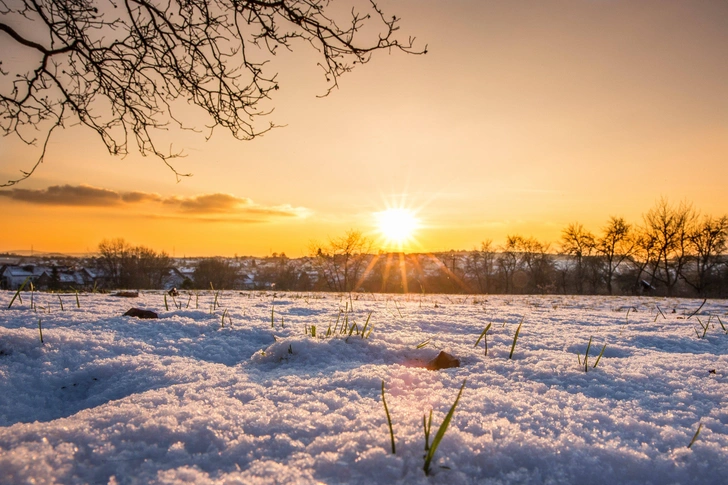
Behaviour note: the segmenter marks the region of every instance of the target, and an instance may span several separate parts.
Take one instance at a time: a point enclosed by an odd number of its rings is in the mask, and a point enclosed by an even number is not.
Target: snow
[[[211,292],[180,296],[165,309],[162,292],[144,292],[132,299],[96,294],[80,294],[80,309],[73,294],[60,295],[36,292],[31,309],[29,293],[7,310],[14,293],[1,292],[0,303],[0,483],[32,483],[417,484],[720,484],[728,474],[728,338],[720,324],[728,325],[728,301],[710,300],[694,315],[703,300],[625,297],[408,295],[222,292],[216,301]],[[433,409],[433,436],[466,380],[465,389],[436,455],[430,476],[424,474],[422,416]],[[461,367],[430,372],[420,366],[443,350],[461,359]],[[343,321],[362,327],[371,311],[369,339],[337,333]],[[383,379],[398,450],[393,456],[381,395]],[[142,320],[121,315],[132,306],[158,311],[159,320]],[[489,322],[488,353],[473,344]],[[588,373],[575,354],[582,357],[592,336]],[[512,359],[508,359],[516,327],[523,321]],[[604,343],[607,347],[597,367],[592,367]],[[701,423],[702,428],[691,449],[687,447]],[[325,334],[339,319],[335,335]],[[313,324],[319,338],[309,336]]]

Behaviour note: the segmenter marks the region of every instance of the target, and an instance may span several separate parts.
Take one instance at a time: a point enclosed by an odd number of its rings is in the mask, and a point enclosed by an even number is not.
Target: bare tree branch
[[[277,126],[271,122],[260,124],[258,120],[273,111],[262,105],[280,85],[268,61],[280,49],[290,50],[305,43],[316,52],[328,86],[326,94],[338,86],[339,77],[358,65],[369,61],[374,51],[394,49],[418,55],[427,51],[414,49],[414,37],[403,41],[397,38],[399,18],[386,16],[375,1],[359,2],[344,16],[337,2],[321,0],[0,0],[0,38],[5,46],[0,56],[0,131],[4,136],[15,135],[28,144],[36,144],[36,131],[44,132],[44,148],[56,127],[79,123],[97,132],[111,155],[127,155],[129,139],[133,139],[140,153],[162,159],[178,177],[189,175],[177,172],[170,162],[182,153],[161,151],[153,140],[172,123],[183,129],[199,129],[185,125],[176,112],[179,104],[201,107],[207,114],[208,139],[217,126],[229,131],[236,139],[250,140]],[[43,160],[45,148],[36,164],[20,178],[1,185],[8,187],[28,177]],[[24,53],[24,62],[2,63],[3,55]]]

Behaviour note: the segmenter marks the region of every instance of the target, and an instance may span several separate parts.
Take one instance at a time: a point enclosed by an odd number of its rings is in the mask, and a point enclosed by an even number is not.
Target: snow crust
[[[14,293],[1,292],[0,303],[0,483],[102,483],[339,484],[723,484],[728,476],[728,337],[720,324],[728,325],[728,301],[710,300],[693,316],[703,300],[624,297],[492,296],[413,296],[222,292],[216,300],[212,292],[181,296],[165,310],[163,292],[148,292],[133,300],[97,294],[81,294],[78,308],[73,294],[58,295],[34,294],[34,310],[27,295],[7,309]],[[464,379],[467,385],[437,454],[430,477],[423,472],[424,438],[421,417],[433,409],[433,435],[455,399]],[[443,350],[461,359],[460,367],[432,372],[420,366]],[[393,456],[381,396],[383,379],[398,452]],[[362,328],[370,312],[370,338],[338,333],[343,322]],[[158,311],[159,320],[141,320],[120,315],[133,306]],[[489,322],[488,355],[476,340]],[[512,359],[508,359],[516,327],[523,322]],[[590,336],[589,371],[584,372],[583,357]],[[604,343],[607,347],[596,369],[592,367]],[[701,430],[691,449],[687,447],[701,423]],[[333,336],[325,337],[327,330],[339,321]],[[310,336],[310,326],[316,326],[317,339]],[[39,340],[40,318],[44,343]]]

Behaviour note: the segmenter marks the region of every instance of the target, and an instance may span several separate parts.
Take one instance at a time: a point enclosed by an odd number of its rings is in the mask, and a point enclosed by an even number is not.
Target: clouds
[[[18,189],[6,190],[0,191],[0,196],[7,197],[13,200],[27,203],[43,205],[83,206],[94,207],[107,207],[118,205],[122,202],[122,198],[121,194],[107,189],[99,188],[83,185],[77,186],[64,185],[60,186],[53,186],[40,190]]]
[[[266,222],[274,220],[305,217],[311,212],[307,209],[286,204],[271,206],[259,205],[249,198],[220,193],[204,194],[188,197],[164,197],[158,194],[135,191],[131,192],[117,192],[112,190],[84,185],[75,186],[69,185],[59,185],[41,189],[13,189],[0,191],[0,196],[17,202],[45,206],[81,207],[92,208],[117,208],[125,210],[134,210],[139,216],[157,218],[174,218],[185,217],[207,222],[242,222],[247,223]]]

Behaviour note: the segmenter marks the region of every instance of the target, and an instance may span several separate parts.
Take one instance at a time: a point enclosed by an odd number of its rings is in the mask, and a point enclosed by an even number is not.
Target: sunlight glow
[[[414,236],[420,224],[418,219],[412,211],[404,208],[388,208],[390,209],[375,213],[378,231],[386,248],[402,250],[414,239]]]

